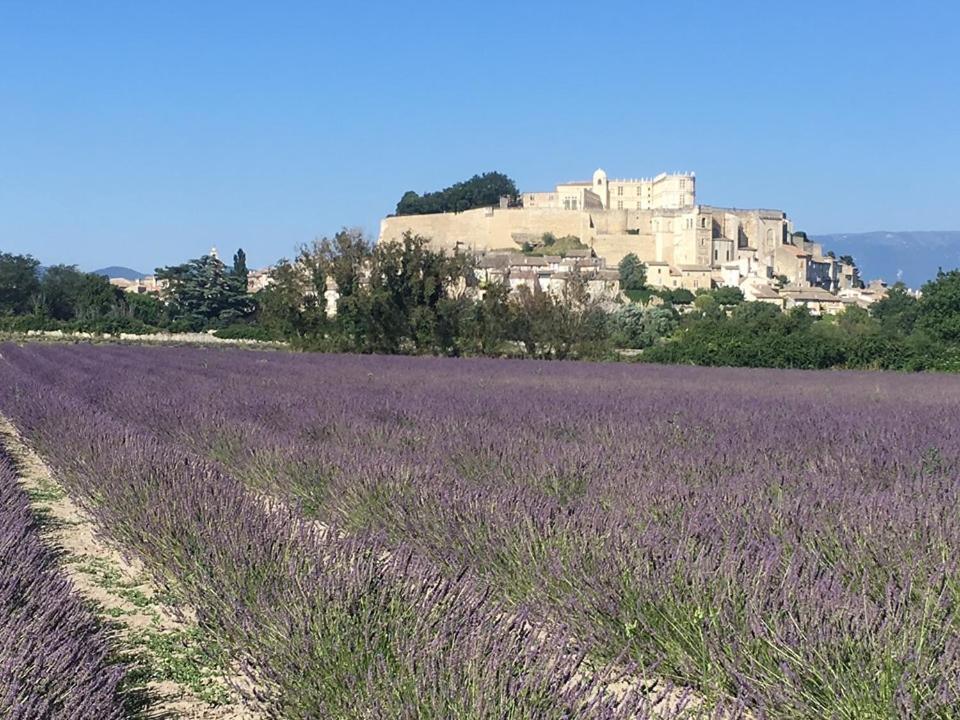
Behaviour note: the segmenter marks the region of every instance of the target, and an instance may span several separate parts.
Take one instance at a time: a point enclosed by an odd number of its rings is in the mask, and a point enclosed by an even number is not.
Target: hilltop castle
[[[821,289],[834,292],[854,286],[858,281],[856,267],[824,254],[821,246],[807,241],[805,234],[794,234],[792,223],[783,210],[723,208],[697,204],[694,173],[661,174],[649,179],[611,179],[599,168],[590,180],[558,184],[553,191],[521,193],[517,207],[503,199],[499,207],[487,207],[461,212],[387,217],[381,222],[380,241],[398,238],[407,230],[429,238],[436,247],[482,255],[504,251],[518,253],[525,243],[538,240],[545,234],[577,237],[611,268],[630,252],[646,264],[648,283],[655,287],[697,289],[723,285],[745,287],[745,293],[756,286],[760,295],[771,285]]]

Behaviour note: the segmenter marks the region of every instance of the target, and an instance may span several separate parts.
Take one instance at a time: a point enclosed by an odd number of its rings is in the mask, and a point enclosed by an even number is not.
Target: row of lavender
[[[762,715],[802,717],[947,717],[960,698],[956,554],[960,539],[957,474],[960,453],[960,383],[945,377],[834,374],[391,358],[317,357],[181,350],[48,348],[7,353],[10,364],[56,385],[80,404],[216,463],[235,478],[299,503],[299,514],[318,518],[372,542],[408,546],[453,578],[464,570],[483,579],[503,602],[532,609],[540,622],[562,619],[593,657],[630,659],[709,697],[736,697]]]
[[[70,582],[57,567],[55,555],[42,541],[26,493],[19,487],[11,459],[0,449],[0,717],[12,720],[85,720],[89,718],[118,719],[126,716],[122,687],[125,670],[114,661],[108,636],[79,598]]]
[[[244,675],[268,714],[275,717],[542,718],[639,718],[683,715],[690,693],[643,690],[635,675],[624,678],[625,665],[605,668],[586,661],[580,646],[558,622],[545,629],[522,604],[504,608],[485,585],[464,572],[445,577],[434,564],[402,543],[384,545],[373,538],[342,537],[254,493],[180,441],[195,421],[185,412],[183,432],[174,430],[175,405],[195,398],[183,373],[155,408],[140,404],[157,375],[144,364],[137,373],[123,352],[90,348],[6,348],[0,366],[0,404],[53,466],[64,484],[123,546],[141,558],[163,588],[196,610],[198,623],[218,641],[210,660]],[[135,376],[141,379],[140,389],[126,399],[109,388],[129,390]],[[618,692],[601,687],[618,680]],[[143,415],[126,412],[134,404]]]

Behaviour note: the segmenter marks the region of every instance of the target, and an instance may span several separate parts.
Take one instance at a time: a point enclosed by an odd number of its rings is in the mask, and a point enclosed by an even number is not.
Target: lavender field
[[[0,410],[52,467],[57,479],[116,543],[143,562],[159,585],[190,608],[216,643],[210,653],[247,679],[253,700],[269,718],[674,718],[956,718],[960,704],[960,506],[960,377],[869,373],[828,373],[488,360],[312,355],[176,348],[0,346]]]

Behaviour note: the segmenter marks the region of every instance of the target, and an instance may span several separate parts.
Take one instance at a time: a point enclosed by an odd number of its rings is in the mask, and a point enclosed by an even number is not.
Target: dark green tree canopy
[[[0,315],[11,315],[24,314],[33,310],[33,304],[40,291],[40,282],[38,276],[39,261],[28,255],[17,255],[0,252]]]
[[[38,308],[48,317],[58,320],[80,320],[91,321],[101,319],[113,314],[120,314],[126,304],[123,292],[109,283],[108,278],[80,271],[75,266],[57,265],[47,268],[40,283],[40,291]]]
[[[643,290],[646,284],[646,267],[635,254],[631,253],[623,257],[618,266],[622,290],[629,291]]]
[[[918,308],[917,326],[939,340],[952,343],[960,343],[960,270],[945,272],[941,270],[937,275],[936,279],[923,285],[921,298]]]
[[[216,257],[206,255],[183,264],[157,269],[155,277],[168,283],[165,292],[168,313],[172,321],[180,323],[193,330],[201,330],[209,325],[225,326],[242,319],[252,312],[253,306],[246,290],[246,282],[240,283],[237,277]]]
[[[879,321],[884,330],[905,335],[912,332],[917,320],[919,308],[919,303],[917,299],[907,292],[906,286],[902,283],[897,283],[890,289],[885,297],[871,305],[870,314]]]
[[[497,205],[501,196],[516,197],[518,191],[514,181],[504,174],[497,172],[489,172],[481,175],[476,175],[466,181],[459,182],[442,190],[419,195],[413,191],[406,192],[396,207],[395,215],[412,215],[451,212],[461,212],[476,208]]]

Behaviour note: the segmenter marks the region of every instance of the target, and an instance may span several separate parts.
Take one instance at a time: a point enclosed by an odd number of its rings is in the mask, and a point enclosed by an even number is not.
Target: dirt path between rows
[[[0,441],[15,462],[21,485],[31,498],[31,507],[43,523],[43,538],[59,552],[62,569],[82,596],[94,606],[100,619],[117,629],[119,644],[145,665],[148,678],[146,690],[152,700],[145,715],[150,718],[178,718],[184,720],[260,720],[265,716],[244,702],[237,691],[222,681],[220,672],[205,666],[203,658],[203,634],[194,626],[176,617],[139,562],[124,557],[114,545],[106,540],[91,517],[71,500],[40,457],[29,447],[9,420],[0,415]],[[190,617],[191,613],[180,606],[180,615]],[[241,687],[245,686],[240,678],[232,678]]]

